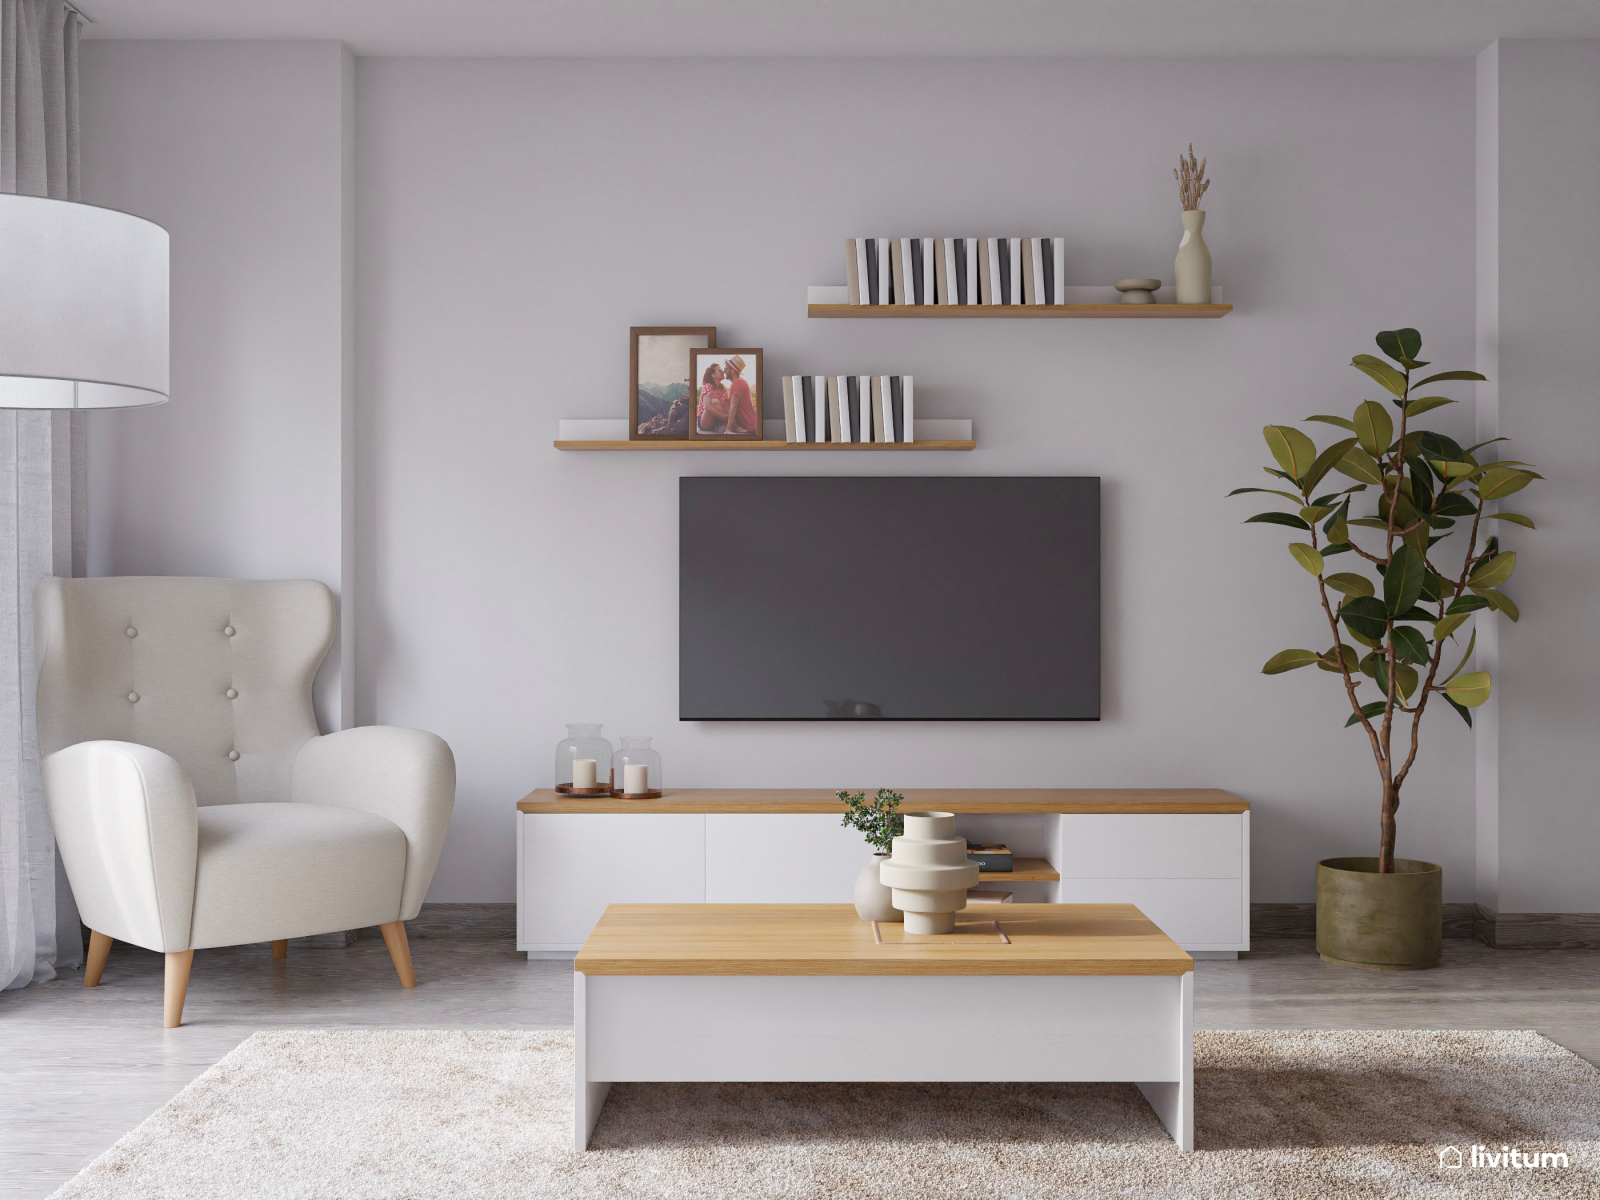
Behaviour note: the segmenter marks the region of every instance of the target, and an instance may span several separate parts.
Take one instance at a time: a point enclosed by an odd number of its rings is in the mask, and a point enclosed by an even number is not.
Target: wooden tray
[[[660,799],[664,793],[660,790],[653,790],[640,793],[626,793],[619,789],[614,789],[609,793],[612,798],[636,800]]]
[[[558,784],[555,789],[559,793],[566,796],[583,797],[609,798],[614,795],[609,783],[590,789],[577,789],[571,784]]]

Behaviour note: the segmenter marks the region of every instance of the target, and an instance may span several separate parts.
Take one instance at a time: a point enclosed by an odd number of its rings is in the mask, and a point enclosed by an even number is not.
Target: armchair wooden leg
[[[110,936],[91,930],[85,966],[84,983],[85,988],[98,986],[113,940]]]
[[[286,959],[287,955],[288,939],[271,940],[271,957],[274,959]]]
[[[165,953],[164,1016],[164,1028],[177,1028],[181,1023],[188,982],[194,950]]]
[[[401,983],[404,988],[415,988],[416,982],[404,922],[398,920],[380,925],[380,929]]]

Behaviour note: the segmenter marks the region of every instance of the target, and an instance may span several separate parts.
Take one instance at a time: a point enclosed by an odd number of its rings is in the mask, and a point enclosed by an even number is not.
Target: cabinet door
[[[559,951],[578,950],[609,903],[697,903],[705,901],[705,816],[698,814],[550,814],[519,814],[520,848],[519,863],[518,950]]]
[[[1064,814],[1059,818],[1056,866],[1064,880],[1069,878],[1238,879],[1245,877],[1245,831],[1243,814]]]
[[[872,851],[857,831],[842,827],[840,816],[827,814],[710,814],[706,816],[706,901],[712,903],[851,903],[856,876],[872,858]]]
[[[1061,903],[1133,903],[1156,925],[1185,950],[1249,950],[1248,919],[1241,879],[1101,879],[1063,878],[1057,889]]]

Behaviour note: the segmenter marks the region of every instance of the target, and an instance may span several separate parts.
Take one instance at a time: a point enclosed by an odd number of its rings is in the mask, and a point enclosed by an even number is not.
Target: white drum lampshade
[[[169,391],[169,237],[159,225],[123,212],[74,202],[0,193],[0,409],[88,409],[144,406],[165,402]]]

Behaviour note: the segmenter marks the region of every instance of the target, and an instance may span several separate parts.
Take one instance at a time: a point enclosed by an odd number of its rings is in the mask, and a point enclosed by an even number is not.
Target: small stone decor
[[[947,812],[904,813],[904,834],[893,839],[892,854],[879,868],[881,882],[891,888],[894,907],[902,911],[907,934],[946,934],[955,932],[955,913],[966,907],[968,889],[979,882],[980,868],[967,858],[967,842],[954,834],[955,815]]]
[[[1125,304],[1152,304],[1156,302],[1153,293],[1162,286],[1162,280],[1149,278],[1131,278],[1117,281],[1114,286],[1122,295],[1121,302]]]

